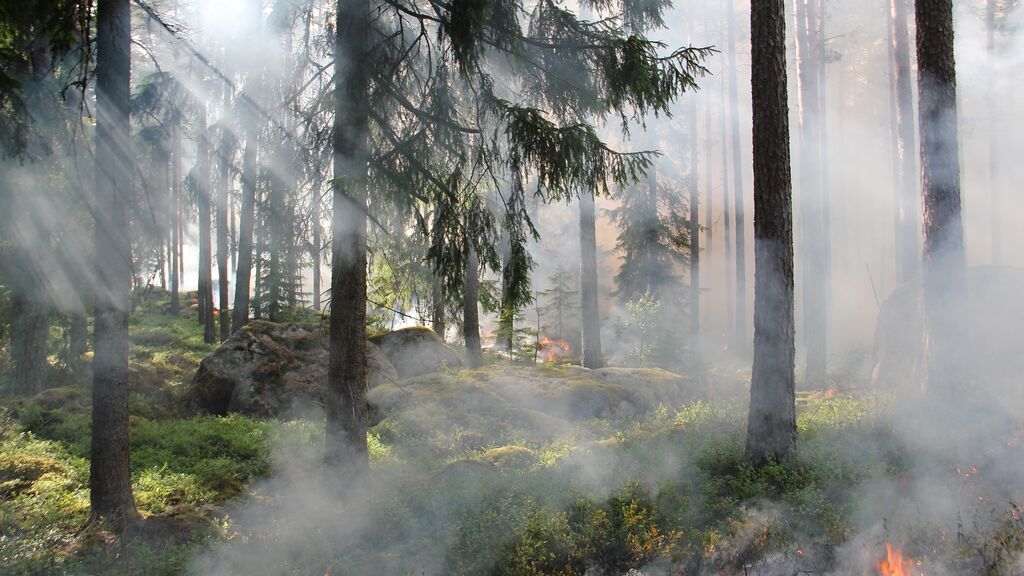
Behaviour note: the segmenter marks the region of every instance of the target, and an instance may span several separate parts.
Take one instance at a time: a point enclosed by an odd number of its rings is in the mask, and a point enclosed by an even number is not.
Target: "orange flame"
[[[881,576],[913,576],[912,570],[915,565],[920,567],[920,562],[914,562],[908,558],[905,558],[899,548],[896,548],[891,544],[886,543],[886,558],[882,559],[877,562],[877,567]],[[924,576],[923,570],[919,575]]]
[[[544,362],[554,362],[561,358],[569,355],[570,349],[570,345],[568,341],[559,339],[554,339],[544,336],[539,341],[540,350],[539,350]]]

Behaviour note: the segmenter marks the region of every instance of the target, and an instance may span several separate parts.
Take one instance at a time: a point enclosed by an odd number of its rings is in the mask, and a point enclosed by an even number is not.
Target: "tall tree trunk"
[[[200,322],[204,328],[204,342],[213,343],[217,341],[213,311],[212,280],[211,212],[211,186],[210,145],[207,125],[205,105],[200,105],[197,134],[196,192],[198,211],[199,252],[198,257],[198,283],[197,296]]]
[[[891,4],[892,0],[886,0],[887,13],[886,23],[888,54],[888,80],[890,123],[890,149],[893,208],[892,212],[893,222],[893,258],[895,274],[898,284],[905,271],[903,237],[902,207],[903,183],[900,173],[902,160],[899,136],[897,104],[896,73],[896,55],[894,47],[894,31],[893,12]]]
[[[128,437],[128,316],[130,299],[131,271],[128,207],[131,196],[130,184],[132,180],[129,119],[131,30],[129,0],[97,0],[97,45],[96,91],[97,95],[95,249],[97,284],[95,310],[90,476],[90,502],[92,519],[105,519],[118,531],[137,516],[132,492]]]
[[[444,287],[442,278],[434,277],[431,288],[432,318],[432,327],[435,333],[443,340],[445,339],[446,327],[445,298]]]
[[[180,310],[180,281],[181,277],[180,254],[180,248],[182,239],[181,228],[181,189],[182,181],[180,169],[181,165],[181,153],[180,122],[176,119],[171,128],[171,145],[172,149],[171,158],[172,197],[171,248],[170,262],[171,290],[170,313],[176,316]]]
[[[898,255],[898,282],[911,281],[918,277],[920,269],[920,235],[921,201],[917,186],[917,166],[915,160],[916,143],[908,23],[906,0],[892,0],[893,49],[895,61],[896,104],[899,164],[897,183],[899,191],[898,208],[900,223],[897,245],[901,251]]]
[[[581,306],[582,348],[582,362],[585,367],[595,369],[603,366],[600,326],[600,316],[598,294],[597,252],[595,222],[595,200],[592,192],[585,191],[580,194],[579,203],[580,249],[580,284]]]
[[[74,374],[79,374],[83,364],[82,360],[88,349],[88,322],[86,314],[82,311],[74,311],[69,314],[68,322],[69,326],[69,354]]]
[[[733,242],[730,191],[730,173],[728,135],[728,110],[726,96],[728,91],[726,70],[723,69],[722,77],[720,111],[720,128],[722,144],[721,149],[722,189],[722,207],[724,257],[725,267],[725,282],[726,292],[723,300],[726,312],[725,334],[727,343],[731,343],[729,335],[733,330],[735,322],[733,273],[734,269],[732,253]]]
[[[713,261],[713,218],[712,214],[713,206],[712,152],[714,143],[712,136],[712,106],[710,98],[705,98],[705,105],[705,205],[704,209],[705,227],[705,235],[704,248],[707,262]],[[704,27],[705,34],[710,40],[710,21],[706,16]],[[705,14],[709,13],[707,0],[704,0],[703,7]]]
[[[234,302],[232,309],[232,332],[236,331],[249,322],[251,276],[253,261],[253,236],[255,220],[256,187],[258,166],[257,161],[258,132],[256,111],[250,101],[242,110],[244,143],[241,179],[241,202],[239,218],[238,244]]]
[[[312,193],[311,205],[312,211],[311,217],[312,221],[312,245],[311,250],[312,280],[312,302],[314,310],[319,311],[321,308],[321,265],[322,231],[320,206],[321,198],[321,183],[318,178]]]
[[[10,338],[10,355],[14,366],[13,381],[13,389],[18,395],[33,395],[46,388],[48,363],[47,359],[49,318],[47,304],[41,294],[43,290],[40,282],[44,280],[33,272],[33,255],[30,248],[17,248],[20,254],[18,258],[21,277],[11,283],[11,310],[12,316]]]
[[[923,265],[927,383],[932,392],[953,394],[969,380],[964,354],[967,337],[965,301],[967,293],[961,209],[960,172],[958,150],[957,101],[953,35],[953,0],[916,0],[915,7],[917,34],[917,49],[922,181],[924,250]]]
[[[216,195],[216,256],[218,275],[219,325],[219,340],[223,343],[230,335],[228,254],[229,250],[229,236],[228,191],[231,185],[229,148],[231,147],[230,136],[225,128],[221,135],[221,144],[219,184]],[[226,88],[225,101],[225,110],[229,108],[230,98]]]
[[[746,446],[746,457],[755,463],[787,459],[795,449],[796,439],[794,354],[794,307],[792,197],[786,70],[786,45],[784,0],[754,0],[751,5],[754,193],[755,288],[754,353]]]
[[[743,182],[738,93],[738,68],[736,60],[736,40],[734,8],[734,1],[727,2],[729,23],[728,32],[728,52],[730,84],[729,93],[730,107],[732,159],[733,166],[735,233],[736,295],[734,339],[734,345],[738,353],[745,355],[748,349],[746,302],[747,304],[745,255],[745,204]]]
[[[817,72],[817,21],[813,5],[801,0],[795,0],[796,42],[797,48],[800,133],[800,184],[803,274],[803,313],[806,353],[805,381],[813,388],[825,384],[827,377],[827,305],[825,273],[825,230],[822,198],[824,194],[821,178],[820,121],[819,76]]]
[[[688,122],[690,130],[690,165],[688,179],[689,193],[689,219],[690,253],[689,269],[690,283],[690,318],[691,346],[699,361],[700,353],[699,339],[700,335],[700,243],[698,170],[699,160],[699,136],[697,128],[698,119],[696,99],[691,95],[689,105]],[[688,34],[688,42],[693,45],[693,13],[692,1],[689,5],[688,16],[689,27]]]
[[[1000,149],[997,141],[998,123],[1002,117],[998,112],[999,101],[996,95],[995,82],[997,72],[995,68],[995,57],[996,0],[986,0],[986,44],[990,68],[987,80],[987,110],[989,117],[988,146],[988,159],[990,198],[991,207],[990,212],[991,258],[994,265],[1002,265],[1002,243],[1000,197],[1000,184],[998,176],[998,170],[999,166],[998,157]]]
[[[467,243],[467,254],[464,284],[463,321],[463,333],[466,349],[467,363],[470,368],[477,368],[483,365],[478,313],[479,293],[479,261],[474,249]]]
[[[338,0],[336,21],[335,76],[335,115],[333,139],[335,181],[333,196],[332,261],[330,332],[325,459],[328,464],[343,465],[346,479],[350,481],[369,470],[366,434],[367,416],[366,394],[367,390],[366,306],[367,270],[367,170],[369,158],[369,85],[372,68],[370,31],[372,6],[365,0]]]

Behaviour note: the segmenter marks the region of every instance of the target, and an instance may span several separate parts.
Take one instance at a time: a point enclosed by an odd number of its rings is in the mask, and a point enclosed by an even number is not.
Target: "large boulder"
[[[433,330],[420,326],[416,326],[393,331],[371,338],[371,342],[375,343],[395,368],[401,378],[410,378],[436,372],[445,368],[458,368],[462,366],[462,357],[444,342]]]
[[[973,376],[986,380],[998,380],[1016,377],[1024,366],[1024,339],[1020,338],[1020,326],[1024,325],[1024,300],[1020,296],[1024,291],[1024,269],[998,266],[980,266],[967,269],[967,310],[969,338],[966,333],[963,339]],[[920,373],[924,337],[923,312],[920,283],[902,285],[883,303],[876,326],[873,359],[872,383],[878,387],[893,388],[911,384]]]
[[[197,407],[214,414],[233,412],[262,416],[279,416],[304,403],[322,403],[325,389],[328,360],[326,328],[312,324],[254,321],[236,332],[209,356],[203,359],[191,385],[190,398]],[[371,389],[382,384],[397,381],[400,377],[390,362],[374,344],[368,342],[368,385]]]

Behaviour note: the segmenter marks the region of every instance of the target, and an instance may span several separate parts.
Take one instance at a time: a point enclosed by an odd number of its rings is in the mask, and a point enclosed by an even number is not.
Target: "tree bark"
[[[803,313],[806,354],[805,380],[812,388],[824,385],[827,379],[827,311],[825,257],[825,231],[822,199],[825,193],[821,177],[822,166],[821,157],[820,124],[821,120],[817,50],[817,20],[813,5],[800,0],[795,0],[796,40],[797,49],[800,133],[800,182],[803,276]]]
[[[171,291],[170,310],[171,314],[177,316],[180,311],[180,247],[182,238],[181,229],[181,188],[182,182],[180,169],[181,165],[181,153],[180,122],[177,118],[171,128],[171,140],[172,152],[171,156],[172,204],[171,256],[170,261]]]
[[[255,220],[256,186],[258,166],[257,159],[258,134],[256,112],[250,103],[244,107],[242,115],[243,119],[243,135],[245,139],[243,154],[241,182],[241,202],[239,218],[238,249],[235,283],[235,291],[232,318],[232,332],[236,331],[249,322],[251,277],[253,260],[253,236]]]
[[[204,326],[204,342],[213,343],[217,341],[213,311],[212,280],[211,212],[211,187],[210,146],[207,125],[205,104],[200,104],[197,134],[196,192],[198,211],[199,252],[198,257],[198,285],[197,294],[200,323]]]
[[[690,284],[690,329],[691,347],[698,361],[700,357],[700,296],[701,276],[700,263],[699,176],[698,172],[699,160],[699,144],[697,102],[691,94],[688,111],[688,123],[690,131],[690,164],[688,177],[689,195],[689,224],[690,246],[689,270]],[[694,45],[692,1],[688,11],[688,43]]]
[[[994,265],[1002,265],[1002,241],[1001,222],[999,168],[998,156],[1000,149],[997,138],[998,131],[997,127],[1001,117],[998,112],[999,102],[996,93],[995,82],[997,71],[994,66],[995,58],[996,0],[986,0],[986,45],[989,62],[991,67],[989,71],[986,99],[990,125],[988,133],[988,160],[990,196],[990,226],[991,258]]]
[[[467,255],[464,285],[463,320],[463,334],[466,348],[467,364],[470,368],[479,368],[483,365],[478,313],[479,293],[479,261],[475,251],[467,242]]]
[[[137,516],[132,492],[128,440],[128,317],[130,297],[131,271],[128,206],[131,196],[131,161],[129,115],[130,87],[130,17],[129,0],[97,0],[97,49],[96,88],[97,96],[95,248],[97,283],[95,310],[90,476],[91,518],[107,520],[118,531]]]
[[[603,366],[600,326],[600,314],[598,296],[597,252],[595,222],[595,200],[592,192],[584,190],[579,199],[580,247],[581,260],[580,277],[582,344],[582,362],[585,367],[595,369]]]
[[[367,279],[367,175],[369,156],[369,88],[371,69],[371,4],[365,0],[338,0],[336,19],[335,74],[335,117],[333,137],[334,165],[331,302],[325,460],[329,464],[343,466],[343,472],[349,482],[368,472],[367,415],[366,283]]]
[[[736,57],[736,37],[733,1],[727,2],[729,23],[728,32],[728,52],[730,84],[729,95],[731,114],[731,144],[732,148],[735,230],[735,254],[736,274],[735,279],[736,295],[734,341],[735,351],[742,355],[748,351],[747,332],[747,318],[746,305],[747,301],[745,257],[745,202],[743,188],[742,158],[739,117],[737,66]]]
[[[914,154],[916,143],[907,9],[905,0],[892,0],[893,52],[895,61],[896,114],[899,167],[897,175],[899,227],[897,234],[899,248],[897,278],[901,283],[914,280],[920,274],[920,236],[921,200],[916,186],[917,178],[917,167]]]
[[[969,381],[965,355],[967,336],[965,301],[967,292],[961,209],[960,174],[957,116],[957,100],[953,35],[953,0],[917,0],[915,4],[917,31],[917,47],[922,190],[923,202],[923,267],[926,344],[925,354],[927,386],[937,394],[954,394]]]
[[[754,463],[786,459],[794,452],[796,441],[794,354],[794,307],[792,197],[786,70],[786,44],[784,0],[753,0],[751,8],[755,254],[754,354],[745,456]]]
[[[48,307],[42,295],[42,286],[38,283],[43,280],[32,272],[33,268],[31,250],[26,247],[18,247],[21,277],[11,283],[11,315],[10,352],[13,365],[13,389],[15,393],[23,395],[33,395],[41,391],[46,387],[48,366],[47,356],[48,344]]]
[[[432,302],[432,327],[435,333],[443,340],[445,339],[446,327],[445,298],[443,282],[441,278],[435,277],[432,283],[431,304]]]
[[[229,290],[228,255],[229,251],[229,236],[228,191],[231,185],[230,166],[231,159],[229,155],[230,137],[226,129],[222,129],[221,153],[219,157],[220,165],[219,184],[215,200],[216,208],[216,256],[218,275],[219,325],[219,340],[223,343],[230,335]],[[225,110],[227,110],[230,102],[229,93],[225,95]]]

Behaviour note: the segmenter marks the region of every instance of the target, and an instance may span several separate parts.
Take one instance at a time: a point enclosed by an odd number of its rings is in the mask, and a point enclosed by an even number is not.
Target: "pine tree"
[[[745,453],[748,459],[756,463],[786,459],[794,452],[796,442],[794,348],[794,302],[792,200],[786,70],[785,9],[783,0],[755,0],[751,5],[755,252],[755,326],[751,392]]]

